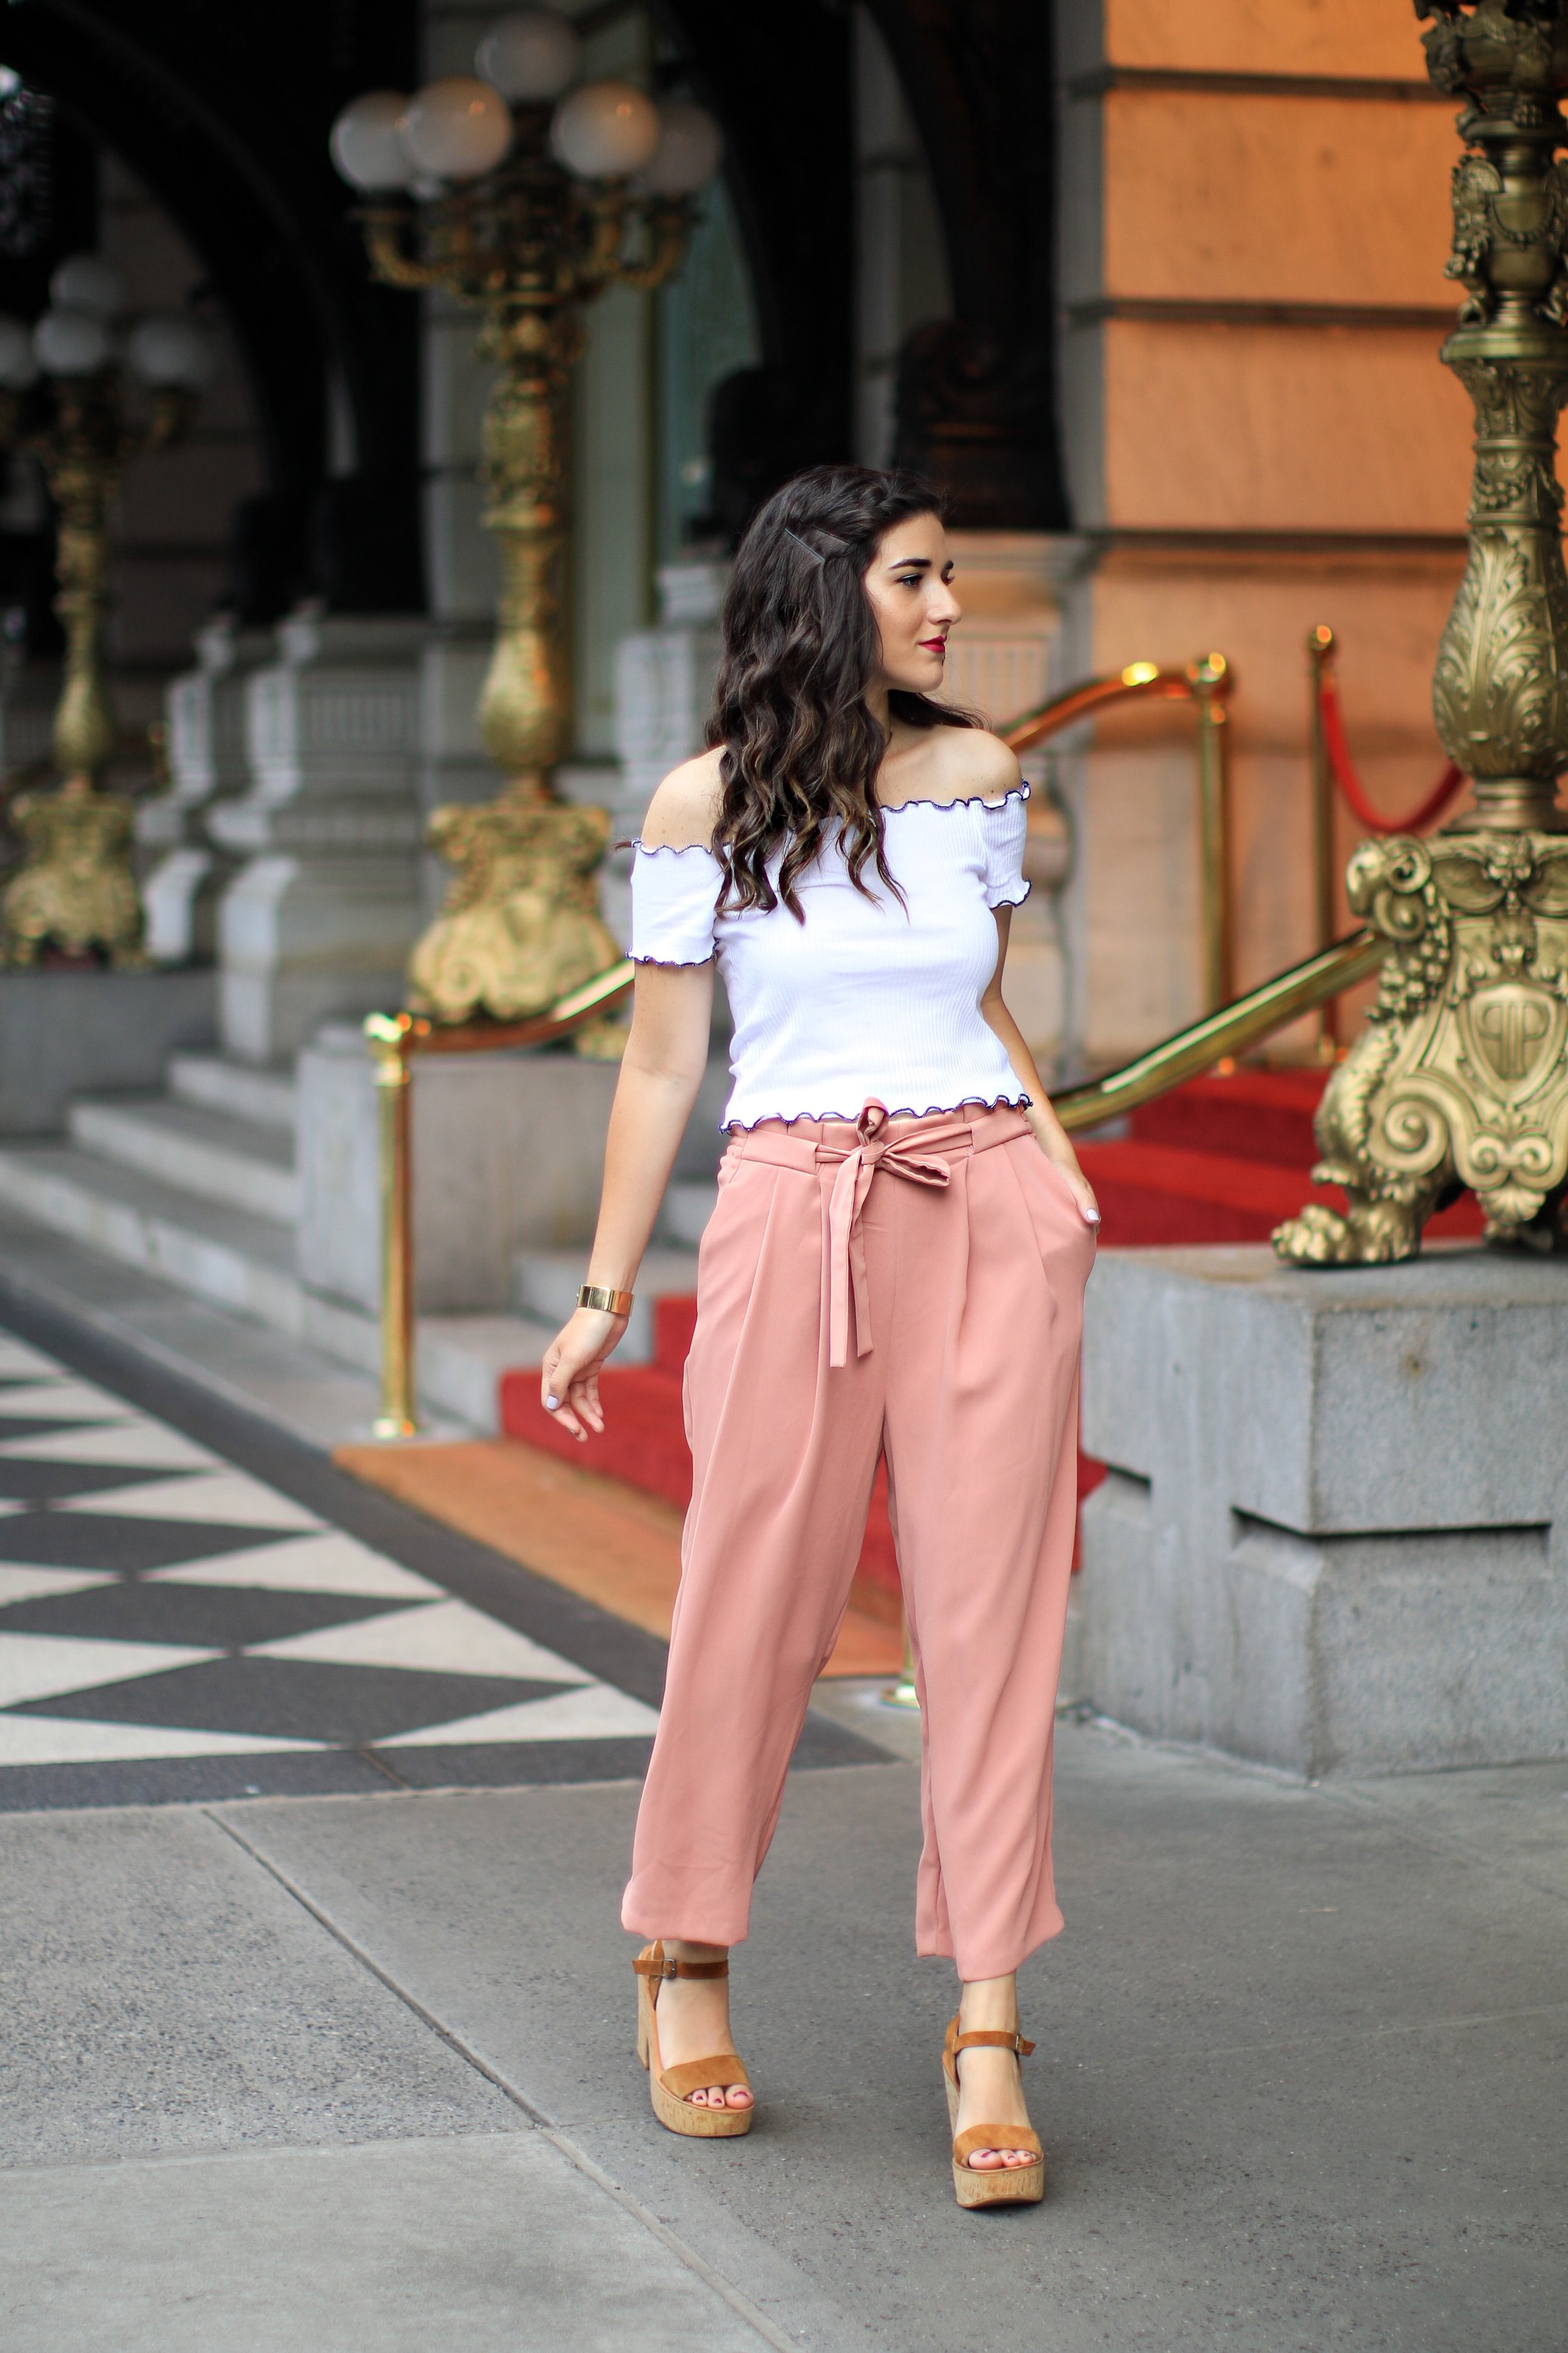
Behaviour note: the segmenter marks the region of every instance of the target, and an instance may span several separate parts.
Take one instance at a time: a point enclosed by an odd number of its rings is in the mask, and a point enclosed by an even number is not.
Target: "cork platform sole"
[[[694,2105],[688,2095],[694,2090],[718,2084],[727,2086],[751,2084],[743,2062],[731,2051],[665,2069],[660,2059],[657,2021],[657,1987],[668,1978],[710,1978],[728,1975],[728,1962],[690,1963],[666,1958],[661,1943],[655,1941],[635,1958],[638,1998],[637,2058],[648,2073],[651,2105],[658,2121],[672,2133],[691,2137],[739,2137],[750,2133],[755,2114],[755,2105],[742,2110]]]
[[[960,2032],[956,2015],[948,2027],[943,2053],[943,2072],[952,2143],[952,2171],[957,2204],[967,2210],[1010,2203],[1041,2203],[1045,2193],[1045,2158],[1037,2135],[1030,2127],[1013,2125],[985,2124],[957,2133],[959,2104],[958,2056],[965,2049],[979,2046],[1009,2048],[1020,2058],[1032,2052],[1035,2046],[1017,2034],[996,2031]],[[967,2159],[982,2147],[1032,2147],[1037,2154],[1033,2164],[974,2171]]]

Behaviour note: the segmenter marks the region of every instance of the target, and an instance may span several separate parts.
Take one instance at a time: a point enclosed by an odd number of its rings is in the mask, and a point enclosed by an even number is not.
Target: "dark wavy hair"
[[[726,874],[720,909],[771,911],[781,902],[798,921],[805,920],[795,885],[837,828],[851,880],[868,897],[867,865],[896,893],[885,857],[882,813],[873,787],[887,742],[865,699],[880,654],[879,631],[863,584],[884,533],[911,516],[943,513],[938,490],[916,475],[826,464],[795,477],[762,505],[741,541],[721,614],[723,649],[707,741],[722,748],[721,807],[710,844]],[[896,689],[889,696],[893,715],[917,728],[976,725],[972,715]],[[767,870],[782,849],[776,887]]]

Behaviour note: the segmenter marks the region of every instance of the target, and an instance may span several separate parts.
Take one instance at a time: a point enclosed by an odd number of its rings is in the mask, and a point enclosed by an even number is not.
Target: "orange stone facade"
[[[1178,663],[1215,647],[1233,662],[1234,856],[1239,985],[1247,986],[1310,949],[1313,937],[1305,638],[1319,621],[1333,626],[1352,744],[1372,796],[1391,812],[1419,801],[1444,765],[1429,712],[1433,657],[1463,561],[1470,405],[1436,354],[1458,299],[1446,278],[1455,109],[1429,89],[1414,11],[1393,0],[1076,0],[1061,12],[1063,394],[1067,468],[1080,553],[1066,588],[1057,668],[1064,681],[1142,659]],[[1100,725],[1092,744],[1060,763],[1079,842],[1066,901],[1070,1050],[1098,1064],[1144,1046],[1200,1010],[1194,768],[1184,714],[1172,707]],[[1343,814],[1339,846],[1347,856],[1358,831]],[[1282,1047],[1307,1051],[1305,1024]]]

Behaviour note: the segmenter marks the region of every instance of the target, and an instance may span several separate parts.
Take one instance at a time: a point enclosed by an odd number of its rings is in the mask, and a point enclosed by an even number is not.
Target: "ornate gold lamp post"
[[[179,317],[144,319],[120,342],[113,325],[124,300],[119,273],[98,256],[82,255],[62,263],[51,281],[51,307],[31,332],[15,319],[0,318],[0,444],[38,458],[58,512],[57,610],[66,632],[64,674],[52,729],[52,757],[63,781],[56,791],[20,796],[10,815],[26,847],[26,862],[4,892],[4,960],[13,965],[35,964],[47,944],[76,955],[100,951],[119,966],[142,965],[142,914],[130,862],[132,810],[126,797],[100,790],[98,779],[117,749],[118,736],[102,672],[102,626],[107,599],[108,515],[125,465],[144,450],[171,446],[189,429],[198,390],[210,374],[209,339],[195,322]],[[152,394],[146,419],[132,423],[125,408],[122,361]]]
[[[409,967],[411,1006],[447,1023],[482,1013],[508,1020],[535,1015],[616,961],[620,951],[598,915],[595,873],[609,840],[608,813],[562,802],[549,779],[570,741],[570,661],[561,586],[569,517],[568,391],[571,369],[583,346],[584,307],[612,285],[655,289],[679,267],[694,215],[691,198],[718,166],[720,134],[700,107],[652,100],[626,82],[574,83],[581,43],[566,19],[533,9],[501,19],[479,45],[479,79],[447,78],[414,95],[374,91],[353,101],[333,127],[332,153],[340,172],[370,197],[362,216],[371,265],[384,282],[408,289],[442,288],[486,313],[477,349],[500,369],[483,424],[484,522],[499,537],[502,578],[496,645],[480,706],[481,741],[507,781],[489,805],[442,807],[430,819],[429,839],[456,869],[445,912],[416,944]]]
[[[1448,271],[1466,290],[1458,322],[1441,354],[1469,392],[1477,416],[1468,563],[1437,656],[1433,701],[1441,742],[1474,785],[1475,808],[1430,841],[1400,836],[1362,844],[1347,870],[1351,907],[1393,942],[1366,1029],[1331,1081],[1319,1114],[1320,1180],[1347,1188],[1346,1214],[1310,1205],[1274,1236],[1280,1255],[1308,1264],[1379,1261],[1414,1255],[1426,1220],[1460,1184],[1473,1187],[1486,1212],[1489,1240],[1563,1248],[1568,1151],[1568,818],[1556,795],[1568,761],[1568,593],[1555,464],[1557,420],[1568,391],[1568,164],[1556,159],[1568,133],[1558,100],[1568,86],[1568,0],[1416,0],[1432,79],[1463,101],[1458,125],[1465,151],[1452,175],[1456,236]]]

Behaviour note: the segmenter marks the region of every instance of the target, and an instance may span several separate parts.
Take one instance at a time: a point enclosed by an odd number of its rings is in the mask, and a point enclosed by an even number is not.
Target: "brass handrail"
[[[1240,1053],[1332,996],[1347,991],[1379,970],[1393,944],[1385,937],[1366,928],[1290,966],[1233,1002],[1175,1034],[1131,1061],[1100,1078],[1050,1098],[1065,1129],[1074,1134],[1099,1125],[1156,1098],[1220,1060]]]
[[[420,1054],[472,1052],[536,1045],[565,1037],[621,1004],[632,988],[636,967],[625,959],[541,1016],[512,1023],[478,1022],[447,1028],[413,1014],[371,1015],[363,1024],[378,1095],[382,1230],[381,1409],[373,1428],[377,1439],[402,1439],[416,1433],[415,1321],[409,1094],[412,1059]],[[1365,929],[1294,965],[1110,1073],[1052,1097],[1053,1107],[1069,1133],[1096,1127],[1169,1091],[1226,1056],[1237,1055],[1325,1000],[1352,987],[1378,970],[1392,944]]]
[[[1010,747],[1019,754],[1110,707],[1133,701],[1184,701],[1194,705],[1198,723],[1199,814],[1204,1005],[1209,1013],[1229,1002],[1235,987],[1235,916],[1231,873],[1231,807],[1226,703],[1234,687],[1234,674],[1224,654],[1213,652],[1178,670],[1143,660],[1067,690],[1000,732]]]
[[[415,1282],[413,1243],[410,1064],[416,1055],[500,1050],[537,1045],[565,1038],[619,1006],[632,990],[636,966],[625,958],[541,1015],[511,1022],[485,1020],[446,1026],[412,1013],[372,1014],[363,1023],[377,1092],[381,1224],[381,1398],[373,1435],[383,1440],[415,1435],[417,1426],[415,1377]]]

